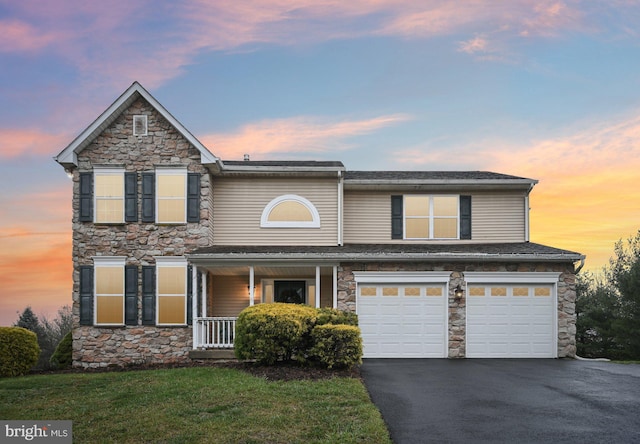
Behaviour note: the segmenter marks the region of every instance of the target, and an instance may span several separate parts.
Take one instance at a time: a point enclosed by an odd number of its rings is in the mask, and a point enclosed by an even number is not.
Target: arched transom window
[[[261,227],[266,228],[320,228],[320,219],[318,211],[312,203],[303,197],[296,195],[289,194],[280,196],[274,199],[268,204],[264,208],[261,219]]]

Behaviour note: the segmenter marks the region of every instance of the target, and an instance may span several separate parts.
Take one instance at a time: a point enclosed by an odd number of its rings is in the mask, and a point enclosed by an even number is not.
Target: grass
[[[197,367],[189,368],[102,373],[79,373],[31,376],[0,379],[0,418],[7,420],[73,420],[73,443],[308,443],[392,443],[380,414],[370,400],[365,388],[359,380],[350,378],[337,378],[315,381],[268,381],[235,369]]]

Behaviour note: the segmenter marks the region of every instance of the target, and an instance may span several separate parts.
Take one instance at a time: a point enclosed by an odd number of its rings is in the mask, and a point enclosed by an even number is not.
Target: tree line
[[[578,274],[576,288],[576,309],[577,319],[576,332],[577,352],[579,356],[593,358],[603,357],[618,360],[640,360],[640,231],[625,241],[620,240],[615,244],[614,253],[600,275],[590,273]]]
[[[31,307],[27,306],[19,316],[14,326],[21,327],[31,331],[36,334],[41,352],[37,363],[34,369],[39,370],[47,370],[53,368],[50,359],[59,344],[66,334],[72,330],[73,325],[72,310],[67,304],[59,309],[55,318],[49,319],[45,316],[38,317],[33,311]]]

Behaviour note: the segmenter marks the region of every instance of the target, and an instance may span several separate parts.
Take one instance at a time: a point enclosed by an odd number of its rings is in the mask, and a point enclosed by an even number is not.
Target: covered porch
[[[338,263],[304,263],[304,261],[238,263],[199,258],[195,260],[189,258],[193,268],[191,284],[193,289],[192,313],[193,323],[193,350],[224,349],[233,349],[236,323],[239,314],[244,308],[263,303],[281,302],[306,304],[315,307],[336,307],[338,292]]]

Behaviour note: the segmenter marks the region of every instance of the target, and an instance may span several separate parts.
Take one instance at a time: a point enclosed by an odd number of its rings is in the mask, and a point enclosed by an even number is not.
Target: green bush
[[[0,327],[0,377],[7,377],[25,375],[38,361],[40,350],[36,334],[26,329],[19,327]]]
[[[281,303],[273,303],[271,304],[261,304],[246,308],[240,314],[236,324],[236,336],[234,342],[235,355],[238,359],[243,360],[255,359],[259,363],[271,365],[278,361],[286,361],[295,358],[302,363],[306,358],[304,352],[307,348],[310,332],[315,323],[317,313],[314,308],[302,305]]]
[[[279,361],[296,361],[300,364],[312,362],[328,367],[350,367],[361,362],[362,350],[362,343],[357,325],[357,315],[330,308],[317,309],[303,305],[280,303],[271,303],[249,307],[241,312],[236,324],[236,335],[234,343],[236,357],[241,360],[254,360],[262,364],[272,365]],[[327,327],[316,332],[319,326]]]
[[[71,367],[72,363],[72,332],[68,332],[59,343],[56,348],[50,360],[51,368],[58,369],[65,369]]]
[[[359,327],[351,325],[340,325],[326,324],[315,326],[312,331],[313,346],[309,352],[310,358],[315,359],[321,364],[329,368],[352,368],[354,365],[362,363],[362,341]]]
[[[358,326],[358,319],[357,314],[350,312],[346,312],[338,309],[330,308],[319,308],[318,311],[316,325],[334,324],[335,325],[345,325]]]

